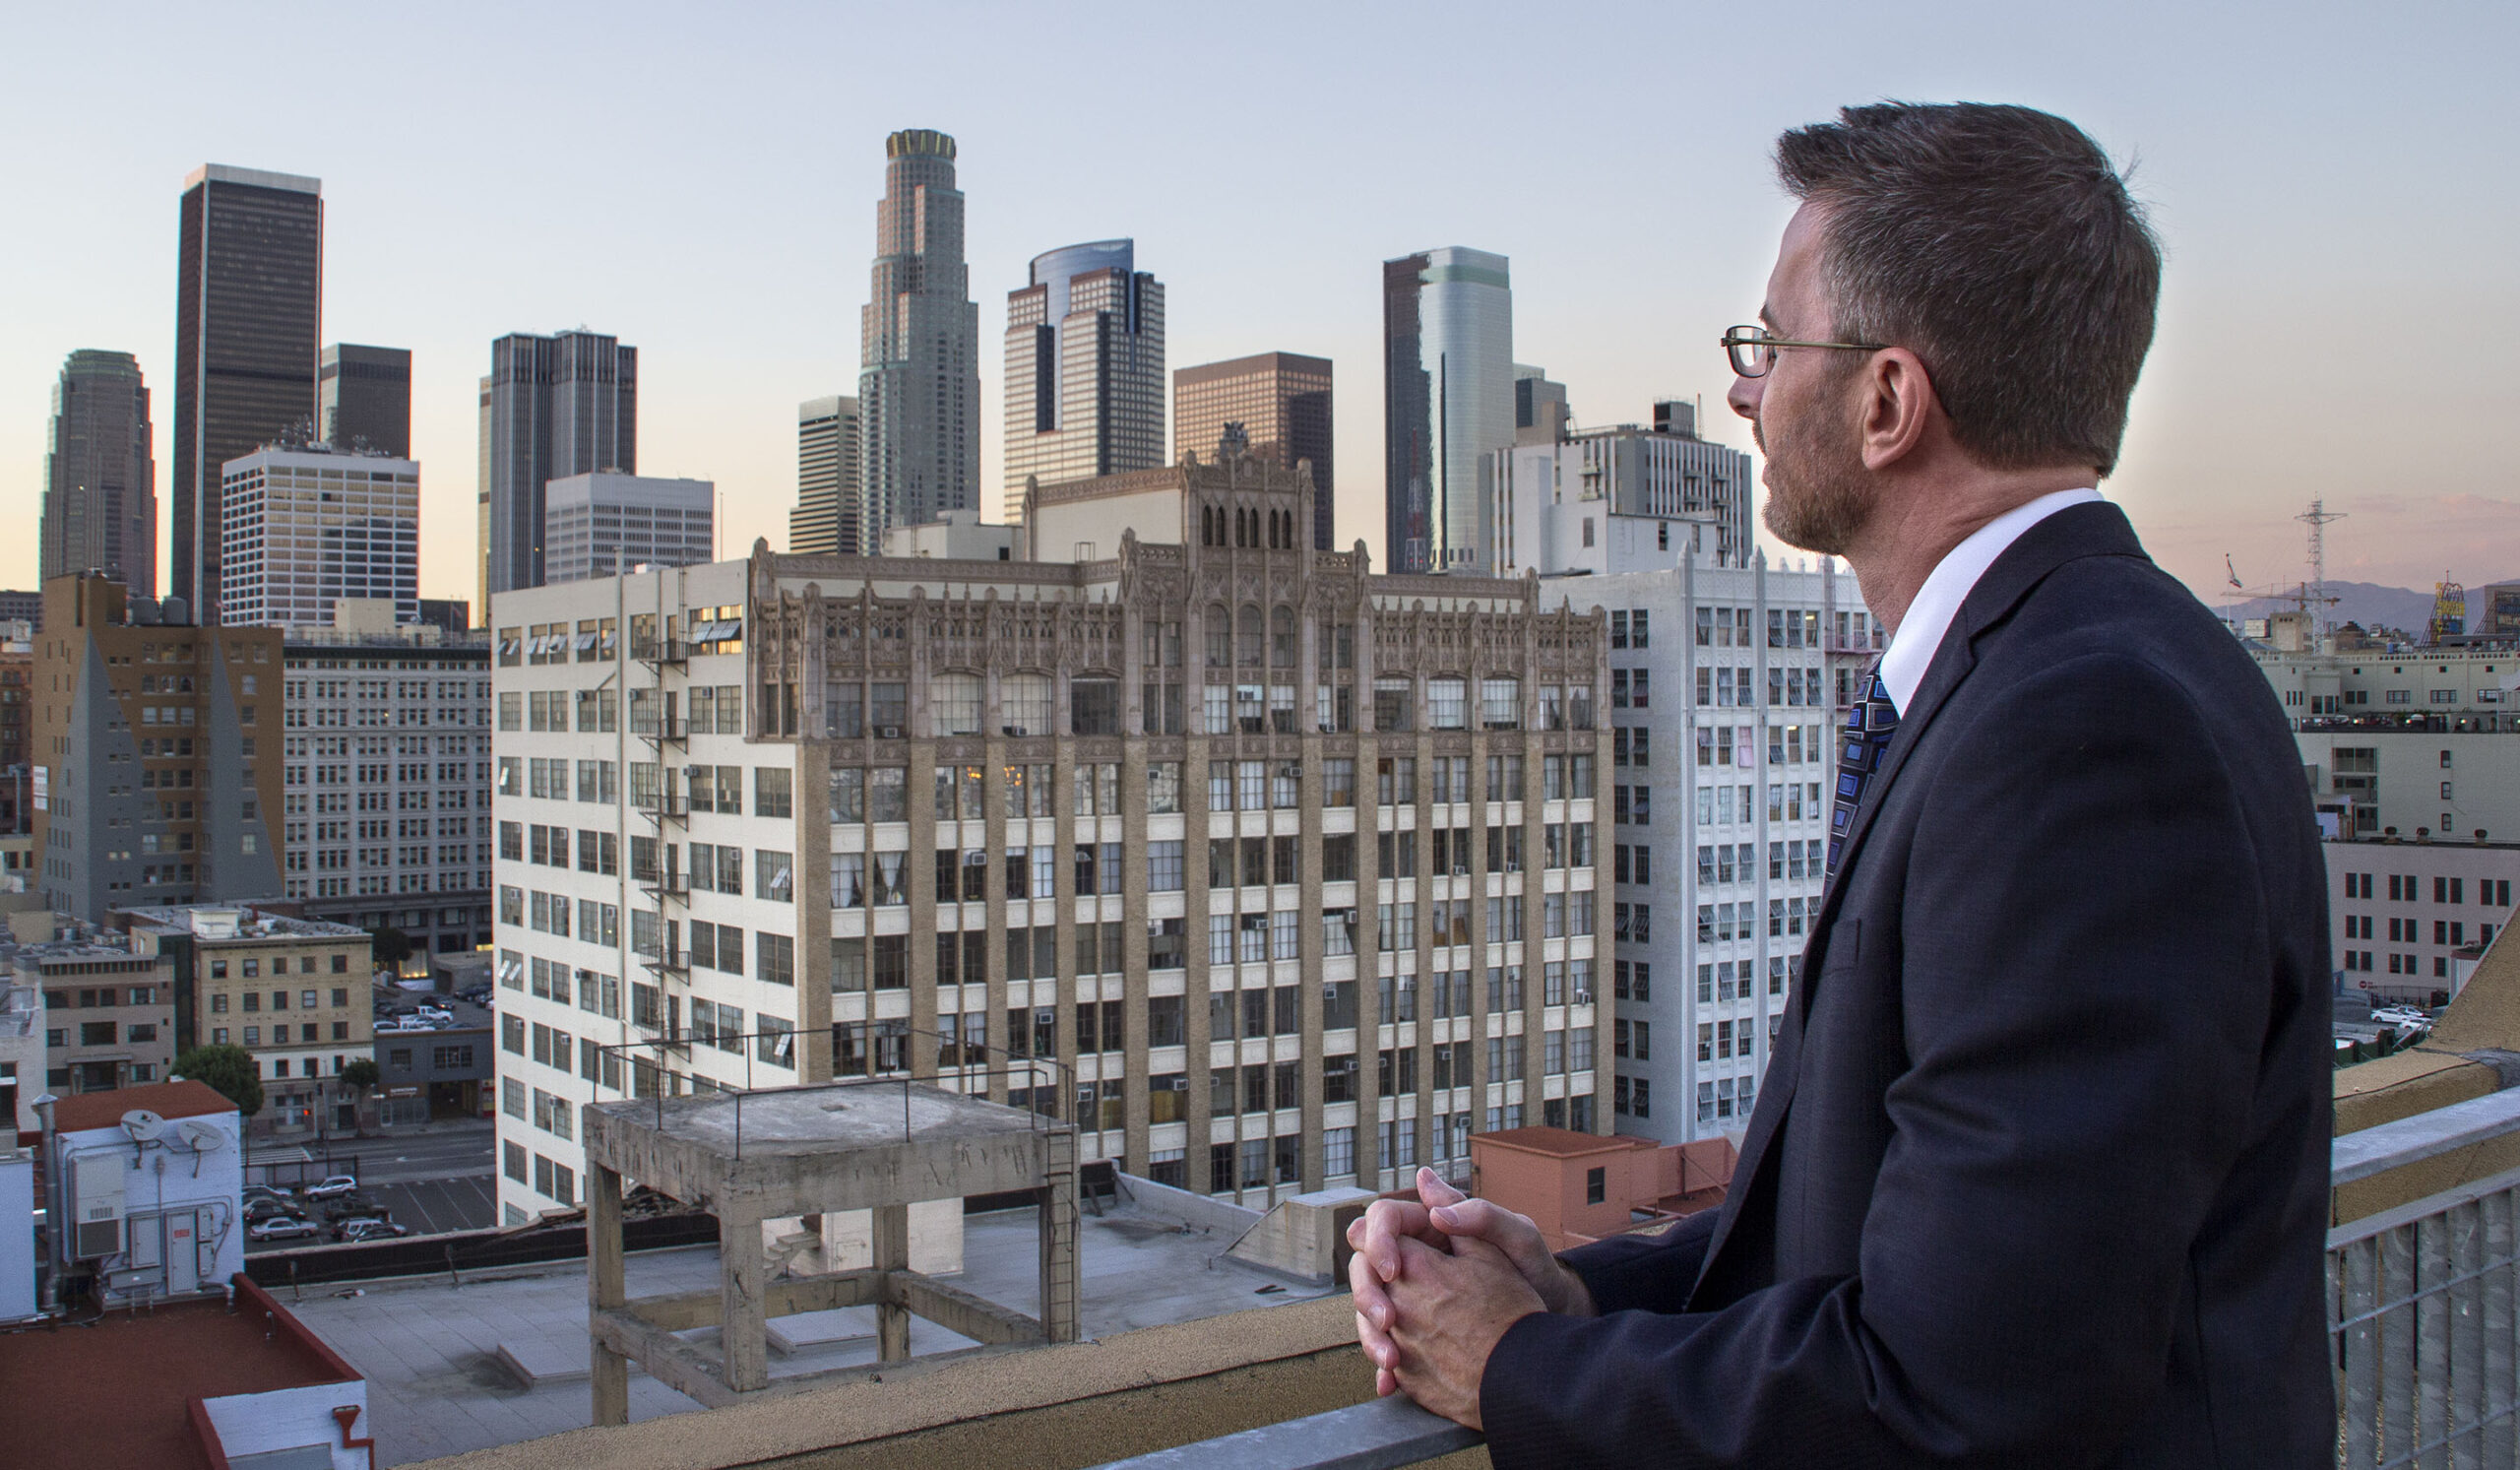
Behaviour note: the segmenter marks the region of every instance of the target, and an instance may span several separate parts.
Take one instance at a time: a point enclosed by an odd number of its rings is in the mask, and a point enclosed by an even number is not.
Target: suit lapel
[[[1801,1042],[1812,997],[1862,840],[1907,758],[1936,715],[1978,662],[1976,646],[1980,638],[1995,630],[2038,584],[2062,564],[2091,555],[2145,555],[2122,511],[2106,501],[2068,507],[2039,522],[1996,558],[1964,601],[1893,736],[1851,820],[1839,865],[1810,924],[1811,942],[1792,993],[1718,1224],[1704,1258],[1698,1285],[1707,1282],[1764,1168],[1798,1086]],[[1860,946],[1860,936],[1851,921],[1849,938]]]

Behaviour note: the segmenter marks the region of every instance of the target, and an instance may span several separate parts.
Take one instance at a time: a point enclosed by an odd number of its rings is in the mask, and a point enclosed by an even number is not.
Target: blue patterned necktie
[[[1866,787],[1879,768],[1899,722],[1898,710],[1878,672],[1878,664],[1867,675],[1864,696],[1851,709],[1843,734],[1831,818],[1827,870],[1832,877],[1838,868],[1848,835]]]

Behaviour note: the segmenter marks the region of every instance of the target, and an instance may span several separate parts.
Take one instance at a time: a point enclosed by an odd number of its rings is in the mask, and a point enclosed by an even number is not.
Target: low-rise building
[[[380,1029],[374,1036],[374,1055],[380,1071],[376,1121],[383,1126],[409,1125],[436,1120],[489,1117],[495,1088],[493,1059],[498,1046],[491,1025],[458,1026],[435,1029]]]
[[[30,1133],[40,1125],[32,1102],[47,1091],[46,1033],[41,992],[36,986],[13,976],[0,976],[0,1126]]]
[[[2322,844],[2328,867],[2333,957],[2341,987],[2368,991],[2374,999],[2436,1007],[2453,999],[2464,983],[2463,950],[2470,961],[2510,922],[2520,870],[2520,840],[2399,839],[2331,840]]]
[[[96,930],[55,915],[23,915],[12,930],[32,933],[31,939],[0,939],[0,983],[31,987],[41,993],[42,1088],[66,1096],[158,1082],[168,1075],[177,1040],[176,979],[171,959],[152,943]]]
[[[253,906],[179,906],[129,910],[115,916],[137,942],[151,942],[172,958],[177,988],[190,998],[182,1046],[234,1045],[253,1055],[265,1089],[265,1108],[249,1121],[257,1135],[298,1135],[359,1126],[358,1096],[335,1080],[349,1060],[373,1055],[373,1017],[369,999],[371,936],[356,927],[297,918]]]
[[[2294,725],[2304,770],[2326,836],[2369,838],[2388,835],[2469,839],[2478,833],[2520,836],[2520,650],[2507,645],[2315,652],[2297,636],[2251,650]]]

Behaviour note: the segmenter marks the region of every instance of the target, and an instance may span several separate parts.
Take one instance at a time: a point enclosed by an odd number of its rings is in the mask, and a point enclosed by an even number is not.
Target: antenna
[[[2327,524],[2346,518],[2345,513],[2332,513],[2324,511],[2323,498],[2315,498],[2310,502],[2308,510],[2295,519],[2308,526],[2307,541],[2307,560],[2310,573],[2307,595],[2310,602],[2323,606],[2330,605],[2326,592],[2324,566],[2324,529]],[[2332,633],[2333,625],[2330,621],[2319,631]]]

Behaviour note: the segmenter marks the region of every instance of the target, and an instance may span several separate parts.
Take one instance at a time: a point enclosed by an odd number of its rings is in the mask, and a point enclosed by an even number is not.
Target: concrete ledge
[[[520,1385],[528,1389],[558,1384],[587,1381],[591,1374],[590,1356],[583,1339],[572,1342],[530,1339],[499,1343],[493,1357]]]
[[[922,1373],[770,1396],[702,1414],[672,1415],[619,1428],[593,1428],[416,1464],[427,1470],[536,1470],[554,1464],[587,1463],[631,1470],[713,1470],[735,1465],[778,1465],[816,1470],[869,1470],[905,1464],[995,1470],[1009,1464],[1071,1470],[1358,1403],[1371,1396],[1371,1370],[1354,1346],[1354,1315],[1347,1297],[1335,1296],[1074,1343],[973,1358]]]

